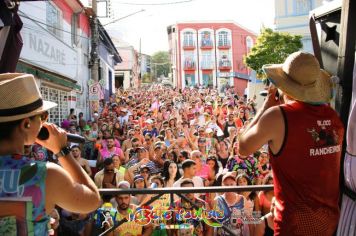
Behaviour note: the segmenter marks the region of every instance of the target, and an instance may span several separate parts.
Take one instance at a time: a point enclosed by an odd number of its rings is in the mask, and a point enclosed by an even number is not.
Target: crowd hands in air
[[[239,136],[256,114],[255,100],[240,96],[231,88],[219,94],[216,90],[205,88],[188,88],[183,90],[173,89],[154,85],[148,89],[140,89],[125,91],[119,90],[107,100],[100,100],[98,110],[93,112],[90,119],[85,119],[82,113],[77,114],[76,110],[72,108],[67,118],[58,125],[70,133],[82,135],[86,140],[84,144],[70,144],[72,156],[94,181],[98,188],[154,188],[224,186],[236,186],[274,184],[269,159],[268,147],[264,146],[258,151],[246,157],[239,156],[238,148]],[[58,214],[52,214],[60,222],[55,228],[57,235],[94,235],[103,232],[125,217],[128,221],[115,229],[111,234],[116,235],[177,235],[228,235],[221,226],[224,225],[237,235],[264,235],[267,228],[273,230],[273,215],[270,211],[274,195],[272,191],[192,194],[185,194],[186,197],[206,211],[218,211],[225,216],[220,221],[220,228],[201,219],[187,219],[173,215],[171,221],[165,221],[160,217],[160,222],[152,221],[148,224],[141,224],[133,218],[137,209],[141,209],[152,196],[146,194],[107,196],[102,196],[102,207],[90,214],[78,214],[57,208]],[[37,144],[26,146],[26,155],[35,160],[57,162],[51,152]],[[164,195],[151,205],[151,210],[168,211],[170,204],[169,196]],[[193,205],[175,195],[175,209],[193,210]],[[256,222],[243,222],[243,216],[247,216],[257,218]],[[169,228],[169,225],[187,225],[180,228]]]

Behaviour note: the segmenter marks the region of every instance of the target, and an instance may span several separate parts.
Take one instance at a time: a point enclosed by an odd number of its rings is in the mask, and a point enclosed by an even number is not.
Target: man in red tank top
[[[276,201],[274,227],[275,235],[331,235],[336,231],[339,215],[338,199],[339,195],[339,182],[340,160],[344,130],[342,123],[337,114],[328,104],[332,96],[332,82],[330,77],[325,71],[321,70],[318,62],[314,56],[308,53],[297,52],[290,55],[283,64],[263,66],[269,81],[275,86],[270,86],[266,100],[261,109],[239,139],[239,151],[241,155],[247,155],[257,150],[264,144],[269,143],[270,160],[274,176],[274,189]],[[283,93],[283,98],[277,95],[277,88]]]

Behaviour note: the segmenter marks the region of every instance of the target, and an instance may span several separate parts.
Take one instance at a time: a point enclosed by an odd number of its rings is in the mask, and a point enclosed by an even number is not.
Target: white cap
[[[208,134],[209,133],[215,132],[212,130],[214,129],[208,128],[207,128],[205,132]]]

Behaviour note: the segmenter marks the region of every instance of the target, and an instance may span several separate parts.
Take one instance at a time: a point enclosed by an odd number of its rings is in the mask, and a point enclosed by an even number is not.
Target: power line
[[[151,5],[153,6],[157,5],[155,6],[164,5],[169,5],[180,4],[195,1],[193,0],[184,0],[182,1],[171,2],[163,3],[140,3],[124,2],[117,2],[118,4],[129,5],[149,5],[147,6]]]
[[[72,34],[70,35],[81,37],[87,39],[89,39],[89,37],[82,36],[77,34],[73,34],[71,31],[67,31],[57,27],[50,25],[38,20],[33,19],[33,18],[37,18],[38,17],[30,16],[30,17],[26,15],[22,15],[25,14],[26,14],[26,13],[19,11],[23,14],[19,14],[19,16],[26,18],[32,21],[37,23],[51,28],[62,32]]]
[[[141,9],[141,10],[134,12],[125,16],[121,17],[117,19],[115,19],[112,21],[105,24],[102,24],[102,26],[106,26],[108,25],[116,22],[129,17],[138,13],[145,11],[145,9]]]
[[[26,18],[32,21],[42,25],[47,26],[49,27],[65,33],[71,34],[73,36],[77,36],[85,39],[88,40],[91,38],[83,36],[77,34],[73,34],[71,31],[67,31],[60,28],[55,27],[47,24],[41,21],[36,20],[31,18],[29,18],[34,16],[30,16],[19,14],[19,16]],[[25,25],[22,27],[41,33],[45,32],[45,33],[49,32],[49,31],[43,28],[42,29],[38,28],[34,28],[27,25]],[[114,49],[110,48],[103,43],[101,45],[103,46],[110,52]],[[20,13],[27,14],[23,12],[22,12]],[[54,36],[58,37],[57,35]]]

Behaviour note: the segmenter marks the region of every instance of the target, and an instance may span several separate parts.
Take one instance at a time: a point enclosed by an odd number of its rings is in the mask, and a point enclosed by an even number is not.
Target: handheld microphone
[[[268,91],[266,90],[262,90],[262,92],[261,90],[259,94],[264,97],[266,97],[268,95]]]
[[[83,143],[85,142],[85,138],[81,136],[73,134],[67,133],[67,140],[68,142],[77,143]],[[37,137],[38,139],[43,140],[47,140],[49,137],[49,132],[47,128],[43,126],[42,127]]]

